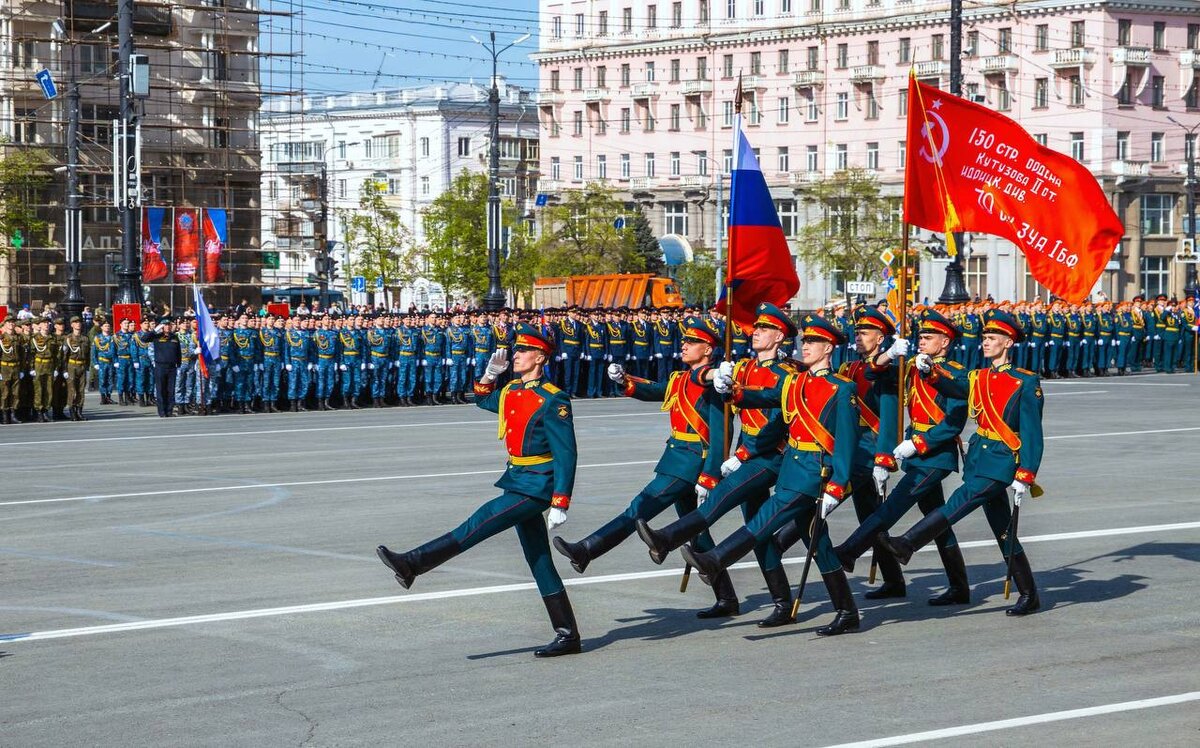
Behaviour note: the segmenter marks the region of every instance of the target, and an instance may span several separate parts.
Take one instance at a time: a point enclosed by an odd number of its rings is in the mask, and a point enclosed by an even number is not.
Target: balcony
[[[915,65],[915,74],[918,79],[939,77],[946,75],[948,67],[947,62],[940,60],[932,60],[930,61],[917,62]]]
[[[742,76],[741,79],[743,90],[750,90],[765,89],[767,86],[767,82],[764,76],[756,74]]]
[[[652,189],[657,186],[657,178],[643,176],[641,177],[633,177],[630,181],[630,187],[634,190],[643,190]]]
[[[1151,61],[1151,49],[1143,47],[1118,47],[1111,50],[1111,60],[1114,65],[1143,66],[1148,66]]]
[[[793,86],[797,88],[802,88],[818,86],[824,84],[824,72],[819,70],[808,70],[804,71],[798,71],[793,74]]]
[[[632,85],[632,95],[634,99],[644,99],[659,95],[657,82],[650,81]]]
[[[1018,58],[1012,54],[1006,54],[984,57],[981,63],[981,72],[985,74],[998,74],[1003,73],[1016,72],[1018,67]]]
[[[1056,69],[1068,69],[1094,65],[1098,57],[1094,49],[1080,47],[1076,48],[1055,50],[1050,66]]]
[[[711,178],[706,175],[688,175],[682,177],[681,184],[683,188],[700,189],[707,188],[711,182]]]
[[[1190,68],[1200,72],[1200,49],[1180,51],[1180,65],[1184,68]]]
[[[789,173],[788,183],[793,186],[806,186],[821,181],[823,174],[819,171],[794,171]]]
[[[1119,176],[1146,176],[1150,174],[1149,163],[1142,161],[1113,161],[1110,165],[1110,170],[1112,174]]]
[[[850,80],[854,83],[872,83],[886,78],[886,74],[883,67],[879,65],[863,65],[850,68]]]
[[[541,105],[552,105],[564,103],[564,96],[562,91],[556,90],[542,90],[538,92],[538,103]]]
[[[543,179],[539,181],[538,188],[539,192],[546,193],[558,193],[564,189],[564,184],[562,180]]]
[[[606,101],[610,99],[608,88],[598,87],[584,89],[583,101],[592,103]]]
[[[682,82],[682,93],[684,96],[704,94],[712,92],[712,82],[708,80],[691,80]]]

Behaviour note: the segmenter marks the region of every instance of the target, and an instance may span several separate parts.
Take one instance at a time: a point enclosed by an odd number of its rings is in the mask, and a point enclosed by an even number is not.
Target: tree
[[[381,279],[387,304],[387,290],[391,285],[411,282],[415,275],[415,265],[410,230],[401,223],[401,214],[386,203],[384,185],[373,180],[365,180],[361,192],[357,209],[339,211],[344,231],[344,237],[349,249],[347,272],[352,275],[364,276],[370,289]]]
[[[627,229],[633,233],[635,246],[638,253],[643,259],[645,272],[661,275],[665,268],[661,248],[650,224],[642,209],[636,207],[634,212],[627,224]]]
[[[543,259],[538,250],[537,242],[529,230],[527,224],[521,222],[514,229],[509,240],[508,254],[503,260],[501,267],[502,284],[515,300],[520,298],[531,299],[535,280],[542,275]]]
[[[472,174],[464,169],[445,192],[437,197],[423,212],[426,246],[419,250],[426,262],[431,279],[441,285],[449,300],[453,290],[467,291],[479,299],[487,292],[487,215],[488,177],[482,174]]]
[[[693,246],[693,260],[677,267],[675,277],[681,293],[686,303],[707,308],[715,302],[715,282],[717,265],[714,251],[701,246]]]
[[[840,273],[845,280],[868,279],[882,271],[880,255],[886,250],[899,248],[902,236],[902,225],[896,210],[899,198],[883,197],[877,178],[860,169],[851,169],[838,172],[828,179],[815,183],[804,192],[803,199],[820,210],[821,218],[802,227],[797,254],[805,263],[826,275]]]
[[[0,256],[8,255],[12,250],[11,239],[20,231],[25,243],[33,245],[33,237],[41,235],[47,229],[47,223],[37,216],[37,206],[43,202],[40,193],[50,180],[44,168],[49,164],[44,153],[33,148],[11,147],[8,140],[0,141],[0,147],[7,151],[0,161]]]
[[[614,227],[615,219],[626,214],[626,206],[614,196],[614,191],[594,182],[579,190],[566,191],[560,203],[546,207],[542,213],[542,234],[536,244],[536,251],[542,256],[541,273],[554,276],[639,272],[645,272],[645,260],[638,251],[634,232],[628,229],[619,230]]]

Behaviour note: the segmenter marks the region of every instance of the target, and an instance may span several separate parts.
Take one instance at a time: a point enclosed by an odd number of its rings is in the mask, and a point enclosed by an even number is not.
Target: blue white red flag
[[[789,247],[758,160],[743,131],[741,114],[736,117],[733,169],[731,177],[726,288],[732,290],[732,309],[726,311],[725,295],[717,302],[716,309],[746,328],[752,327],[757,317],[757,305],[768,302],[781,307],[786,306],[799,289],[799,281]]]
[[[198,325],[197,343],[201,353],[197,358],[202,376],[209,377],[209,367],[220,359],[220,340],[218,332],[205,304],[199,287],[193,286],[195,301],[195,312]]]

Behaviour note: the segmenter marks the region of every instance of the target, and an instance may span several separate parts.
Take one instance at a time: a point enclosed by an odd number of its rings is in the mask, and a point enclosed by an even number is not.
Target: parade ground
[[[697,575],[680,595],[681,556],[655,567],[635,536],[578,575],[556,554],[581,627],[584,654],[549,660],[532,657],[553,635],[513,531],[485,542],[402,590],[374,553],[380,542],[402,551],[450,530],[496,490],[505,455],[493,414],[467,406],[159,419],[152,410],[103,406],[90,394],[86,422],[0,428],[0,679],[5,685],[0,744],[12,746],[692,745],[820,746],[845,745],[1200,745],[1197,591],[1200,574],[1200,377],[1143,375],[1044,382],[1046,451],[1038,477],[1047,494],[1023,506],[1019,530],[1041,590],[1043,611],[1020,620],[1004,616],[1002,559],[980,511],[957,524],[972,584],[971,605],[934,609],[924,601],[946,583],[933,545],[911,560],[907,600],[867,601],[866,558],[850,579],[864,619],[861,633],[824,639],[813,633],[833,617],[827,594],[814,569],[797,625],[768,630],[754,626],[769,610],[769,597],[751,556],[732,573],[744,612],[717,623],[693,617],[713,596]],[[555,533],[576,541],[621,511],[650,478],[669,426],[655,405],[612,398],[574,403],[580,465],[568,522]],[[838,543],[855,528],[853,508],[844,505],[829,520]],[[804,555],[798,547],[789,554],[788,573],[797,582]],[[718,540],[740,526],[736,511],[716,526]]]

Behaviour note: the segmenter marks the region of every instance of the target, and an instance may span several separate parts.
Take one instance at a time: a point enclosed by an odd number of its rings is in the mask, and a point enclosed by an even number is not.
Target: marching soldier
[[[514,526],[556,635],[554,641],[533,653],[538,657],[553,657],[581,652],[580,634],[567,594],[549,551],[548,532],[566,521],[576,471],[577,451],[569,396],[543,379],[543,366],[553,353],[552,344],[530,325],[519,325],[513,344],[513,373],[518,378],[497,389],[496,378],[508,368],[508,349],[502,349],[493,354],[483,376],[473,389],[478,407],[499,414],[499,436],[505,443],[509,457],[506,471],[496,484],[504,493],[485,504],[453,531],[406,553],[396,553],[381,545],[376,552],[406,590],[420,576],[492,536]],[[544,525],[541,516],[549,508],[549,515]]]
[[[914,552],[942,534],[972,511],[982,506],[1001,551],[1009,565],[1020,596],[1016,604],[1005,612],[1011,616],[1024,616],[1040,609],[1040,601],[1028,559],[1011,528],[1012,515],[1006,490],[1012,490],[1017,507],[1036,488],[1035,481],[1043,453],[1042,416],[1043,400],[1039,377],[1033,372],[1013,367],[1007,360],[1013,344],[1024,335],[1014,316],[1001,310],[988,311],[983,330],[984,355],[990,363],[987,368],[969,372],[966,383],[942,365],[934,365],[929,355],[918,356],[914,364],[935,390],[948,397],[968,400],[969,415],[977,420],[977,431],[971,438],[963,472],[963,482],[943,507],[930,513],[900,537],[884,536],[884,542],[902,564],[907,564]]]
[[[718,340],[700,320],[693,318],[688,324],[682,343],[682,359],[690,370],[674,373],[665,385],[627,375],[621,362],[609,364],[609,377],[624,395],[648,402],[662,402],[662,409],[670,414],[671,435],[655,470],[655,477],[633,500],[624,512],[579,542],[571,543],[560,537],[554,537],[554,548],[568,558],[577,572],[583,573],[591,562],[614,548],[635,532],[637,519],[650,520],[674,504],[679,517],[695,512],[698,498],[705,501],[718,480],[724,436],[723,424],[716,445],[710,439],[710,424],[723,423],[723,405],[715,392],[704,383],[703,376],[711,367],[712,351]],[[739,613],[739,602],[727,573],[718,573],[711,579],[717,603],[697,613],[698,618],[728,617]],[[712,548],[711,536],[704,530],[694,541],[701,550]]]
[[[38,423],[46,423],[50,421],[48,413],[51,403],[53,380],[59,368],[60,349],[56,339],[48,332],[49,320],[44,319],[36,321],[34,334],[29,338],[30,368],[29,374],[33,380],[33,409]]]
[[[67,405],[69,409],[69,416],[72,421],[82,421],[87,420],[83,413],[84,400],[87,383],[87,373],[91,358],[90,345],[91,341],[83,331],[82,317],[74,316],[70,319],[72,332],[63,338],[62,347],[64,363],[64,373],[67,390]]]
[[[816,630],[818,635],[836,635],[859,630],[859,614],[843,570],[830,542],[824,518],[843,500],[850,479],[853,457],[859,438],[854,383],[831,370],[832,353],[847,342],[840,325],[814,316],[806,318],[802,332],[801,363],[808,370],[783,378],[775,387],[764,389],[741,386],[719,372],[713,384],[718,391],[732,391],[734,404],[740,407],[763,408],[781,407],[788,430],[788,443],[774,493],[747,524],[709,552],[687,544],[682,551],[685,559],[699,570],[704,581],[716,579],[729,566],[794,519],[802,530],[802,538],[806,543],[816,543],[814,555],[837,613],[833,622]],[[819,531],[811,540],[809,526],[819,510],[821,521],[815,523]]]

